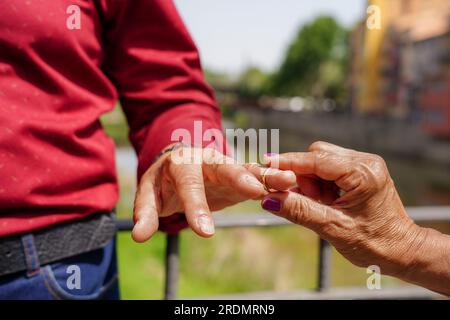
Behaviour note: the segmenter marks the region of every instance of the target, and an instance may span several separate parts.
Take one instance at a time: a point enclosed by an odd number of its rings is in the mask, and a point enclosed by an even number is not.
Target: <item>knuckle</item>
[[[322,141],[316,141],[310,145],[308,149],[310,151],[323,150],[327,144],[328,143],[326,143]]]
[[[336,160],[332,159],[327,151],[319,150],[317,151],[313,151],[313,172],[317,172],[323,165],[324,167]]]
[[[324,164],[325,164],[329,157],[329,153],[325,151],[320,150],[318,151],[313,151],[313,156],[314,154],[313,161],[314,161],[313,166],[314,166],[313,171],[316,172],[319,168],[321,166]]]
[[[321,229],[322,233],[328,236],[333,236],[337,235],[342,231],[342,227],[338,224],[340,223],[331,218],[330,210],[326,210],[324,213],[324,222]]]
[[[317,160],[322,160],[328,157],[329,153],[325,151],[321,150],[316,150],[318,151],[313,151],[313,153],[315,156]]]
[[[389,176],[385,162],[380,158],[372,158],[368,161],[361,161],[355,164],[353,169],[359,178],[360,183],[360,187],[364,190],[368,192],[373,193],[377,192],[385,187],[389,180]]]
[[[306,213],[305,215],[306,210],[304,201],[303,201],[299,199],[294,201],[293,201],[289,210],[291,214],[291,218],[293,222],[297,224],[304,225],[305,220]]]
[[[374,155],[370,164],[370,171],[374,185],[375,190],[379,190],[385,186],[388,181],[389,177],[387,166],[383,158],[377,155]]]
[[[178,187],[187,187],[190,189],[197,189],[202,188],[202,184],[198,176],[194,174],[184,174],[186,175],[178,176],[175,180],[175,181]]]
[[[378,179],[373,173],[366,163],[361,162],[355,165],[355,171],[357,172],[358,176],[359,185],[362,191],[369,194],[374,193],[377,189],[377,185],[376,180]]]
[[[385,167],[387,166],[385,161],[381,156],[374,154],[373,153],[372,158],[373,163],[381,167]]]

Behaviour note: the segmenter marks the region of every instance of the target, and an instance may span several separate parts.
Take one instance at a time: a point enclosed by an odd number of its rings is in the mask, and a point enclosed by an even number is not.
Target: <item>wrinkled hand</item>
[[[266,159],[267,165],[272,166],[276,163],[279,168],[294,171],[297,176],[297,189],[286,192],[273,193],[265,197],[262,204],[264,208],[297,224],[310,228],[332,244],[340,253],[357,266],[366,267],[373,265],[380,265],[384,274],[396,275],[412,262],[413,253],[420,245],[417,240],[427,238],[422,233],[427,232],[415,224],[406,213],[384,161],[381,157],[344,148],[318,141],[309,147],[309,152],[301,153],[289,153],[271,157]]]
[[[255,165],[239,165],[234,163],[232,159],[225,156],[213,149],[200,149],[183,147],[166,154],[159,159],[145,172],[140,181],[135,199],[134,214],[135,226],[132,233],[133,239],[138,242],[147,241],[158,229],[158,218],[184,212],[191,228],[200,236],[209,237],[214,234],[214,224],[211,213],[245,200],[252,199],[260,199],[267,194],[261,182],[261,177],[264,169]],[[267,177],[266,182],[269,187],[279,190],[286,190],[295,184],[295,174],[291,172],[276,171]]]

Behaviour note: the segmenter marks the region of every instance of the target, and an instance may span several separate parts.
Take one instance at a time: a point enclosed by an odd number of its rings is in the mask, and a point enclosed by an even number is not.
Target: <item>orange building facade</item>
[[[400,118],[419,119],[424,129],[432,135],[445,136],[450,137],[450,100],[449,96],[450,62],[450,0],[370,0],[367,5],[379,8],[381,23],[379,29],[368,28],[365,19],[352,31],[351,44],[350,103],[355,112],[366,114],[382,114]]]

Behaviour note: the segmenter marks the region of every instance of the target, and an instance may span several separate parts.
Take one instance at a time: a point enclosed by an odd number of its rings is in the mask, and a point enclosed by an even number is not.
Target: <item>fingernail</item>
[[[277,153],[265,153],[264,156],[267,157],[272,157],[278,155]]]
[[[281,209],[281,201],[275,198],[265,198],[262,202],[262,207],[266,210],[275,212],[279,212]]]
[[[203,232],[206,234],[210,235],[214,234],[215,230],[213,221],[212,220],[209,216],[200,216],[197,221],[198,224],[202,232]]]
[[[263,159],[263,163],[264,165],[268,165],[270,162],[270,158],[279,155],[276,153],[265,153]]]

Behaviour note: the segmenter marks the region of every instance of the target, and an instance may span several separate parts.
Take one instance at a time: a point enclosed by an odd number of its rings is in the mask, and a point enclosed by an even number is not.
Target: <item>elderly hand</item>
[[[310,228],[332,244],[341,254],[357,266],[366,267],[378,264],[383,274],[392,275],[422,285],[439,292],[449,294],[450,286],[450,237],[431,229],[422,228],[415,224],[406,213],[384,161],[379,156],[347,149],[323,142],[317,142],[310,146],[309,152],[277,155],[266,158],[267,165],[281,169],[294,171],[297,176],[297,188],[288,192],[271,193],[262,200],[262,207],[297,224]]]
[[[215,211],[248,199],[260,199],[267,193],[260,181],[262,173],[265,169],[255,165],[239,165],[232,159],[225,156],[213,149],[203,149],[184,147],[165,154],[152,165],[141,178],[135,199],[134,214],[135,226],[132,233],[133,239],[138,242],[143,242],[149,239],[158,229],[158,217],[165,217],[177,213],[184,212],[191,228],[200,236],[209,237],[214,234],[214,223],[212,218],[211,211]],[[270,187],[279,190],[286,190],[295,185],[296,178],[294,173],[287,171],[276,171],[266,178],[266,182]]]

